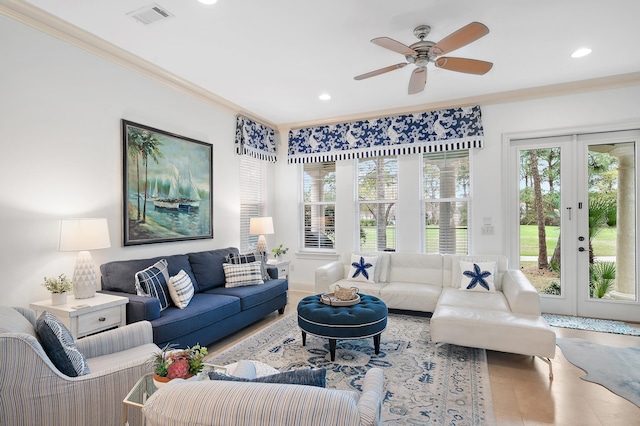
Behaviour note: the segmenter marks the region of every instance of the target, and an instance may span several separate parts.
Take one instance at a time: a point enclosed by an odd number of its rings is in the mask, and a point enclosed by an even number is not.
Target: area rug
[[[610,333],[617,334],[640,336],[640,330],[634,328],[623,322],[617,321],[589,318],[550,314],[541,314],[551,326],[566,328]]]
[[[632,402],[640,408],[640,347],[615,347],[597,344],[581,339],[558,338],[557,343],[566,359],[587,373],[582,379],[602,385],[614,393]]]
[[[494,425],[495,421],[486,355],[485,350],[448,345],[443,345],[438,348],[430,341],[429,318],[396,314],[389,314],[387,328],[382,335],[379,355],[375,354],[372,338],[351,340],[338,340],[335,363],[330,360],[328,341],[308,334],[305,348],[301,343],[301,333],[297,325],[297,317],[295,313],[282,319],[223,352],[206,360],[219,365],[225,365],[243,359],[262,361],[282,371],[306,367],[327,368],[327,387],[348,390],[360,390],[365,373],[372,367],[378,367],[384,370],[386,394],[383,405],[383,419],[385,424],[402,425]]]

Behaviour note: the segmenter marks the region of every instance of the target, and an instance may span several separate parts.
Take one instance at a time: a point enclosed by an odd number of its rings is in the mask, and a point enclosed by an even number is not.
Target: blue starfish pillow
[[[461,273],[461,290],[490,293],[496,292],[495,283],[495,278],[496,262],[476,262],[458,261]]]
[[[374,277],[377,260],[377,256],[364,256],[356,254],[351,254],[351,264],[347,278],[346,280],[364,282],[375,283]]]

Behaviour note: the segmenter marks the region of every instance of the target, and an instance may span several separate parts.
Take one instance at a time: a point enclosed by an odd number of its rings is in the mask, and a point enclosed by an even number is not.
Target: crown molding
[[[429,103],[400,108],[373,111],[312,121],[279,124],[278,129],[280,133],[285,134],[292,129],[327,125],[406,114],[444,109],[477,105],[488,105],[530,100],[542,98],[560,96],[640,85],[640,72],[630,73],[584,80],[528,88],[455,99]]]
[[[264,118],[257,116],[235,104],[160,67],[110,43],[34,6],[19,0],[0,0],[0,13],[12,19],[70,44],[135,72],[180,92],[200,100],[230,114],[241,114],[275,129],[277,125]]]

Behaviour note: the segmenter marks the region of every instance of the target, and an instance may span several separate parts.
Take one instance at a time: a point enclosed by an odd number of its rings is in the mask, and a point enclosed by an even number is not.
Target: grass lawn
[[[592,242],[595,256],[615,256],[616,232],[616,228],[603,228]],[[536,225],[520,225],[520,256],[538,256],[538,230]],[[560,230],[557,226],[548,226],[546,229],[547,254],[551,256],[556,246]]]

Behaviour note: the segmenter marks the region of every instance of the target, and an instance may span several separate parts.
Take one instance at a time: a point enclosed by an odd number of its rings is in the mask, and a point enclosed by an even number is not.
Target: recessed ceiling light
[[[578,58],[583,57],[588,55],[593,51],[589,48],[580,48],[572,53],[571,56],[573,58]]]
[[[322,93],[319,97],[320,100],[327,101],[331,99],[331,98],[330,94],[326,93]]]
[[[212,5],[216,3],[218,1],[216,0],[197,0],[201,3],[207,5]]]

